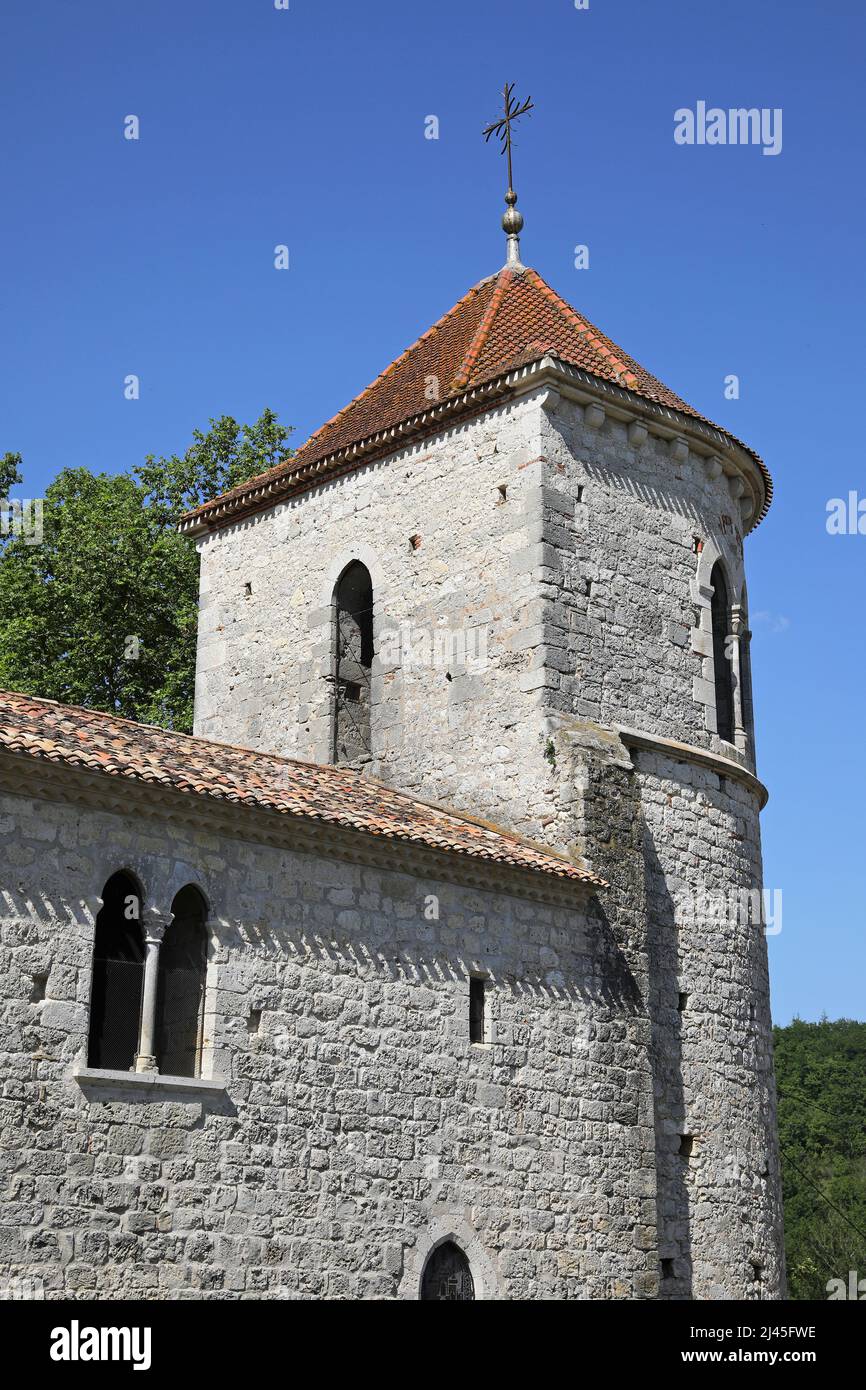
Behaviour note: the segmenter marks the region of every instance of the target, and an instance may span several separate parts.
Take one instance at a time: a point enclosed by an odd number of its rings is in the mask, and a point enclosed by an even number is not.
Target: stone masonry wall
[[[716,734],[708,579],[715,559],[724,560],[733,600],[744,590],[742,527],[737,498],[720,466],[650,434],[633,448],[628,427],[553,393],[540,393],[234,529],[203,543],[203,624],[199,732],[319,758],[327,721],[326,697],[315,693],[328,660],[328,596],[342,566],[356,556],[369,565],[383,616],[423,627],[468,625],[486,633],[487,663],[471,675],[386,662],[374,679],[375,774],[387,781],[496,820],[584,858],[614,885],[602,898],[606,924],[619,943],[651,1027],[646,1044],[654,1076],[662,1297],[777,1297],[782,1285],[781,1226],[765,943],[759,927],[733,924],[717,937],[678,919],[672,905],[684,882],[694,892],[729,894],[762,887],[756,792],[685,761],[640,752],[631,777],[603,747],[618,725],[736,758]],[[258,610],[244,609],[243,580],[252,565],[273,578]],[[643,834],[643,882],[627,848],[629,819]],[[266,665],[284,630],[286,653],[277,671]],[[239,702],[231,685],[240,670],[250,671]],[[317,584],[322,610],[307,611]]]
[[[435,1240],[454,1233],[469,1255],[480,1297],[555,1299],[652,1296],[657,1284],[652,1126],[645,1101],[646,1040],[635,1014],[623,954],[598,905],[555,906],[431,877],[421,858],[417,875],[257,842],[257,814],[238,812],[241,837],[214,828],[206,806],[196,824],[173,818],[180,796],[158,812],[134,803],[126,814],[16,795],[0,797],[3,1071],[0,1111],[0,1275],[54,1297],[415,1297],[426,1252]],[[85,1058],[94,918],[102,885],[120,867],[136,874],[147,910],[165,914],[179,887],[195,882],[210,904],[205,1073],[225,1077],[225,1093],[169,1094],[82,1086],[72,1072]],[[468,973],[489,979],[489,1043],[468,1042]],[[430,894],[439,898],[438,921],[424,915]]]
[[[646,751],[635,754],[644,810],[651,986],[649,995],[655,1076],[660,1257],[669,1271],[661,1286],[662,1297],[773,1298],[783,1295],[782,1221],[766,942],[761,920],[753,920],[739,889],[750,890],[763,884],[755,795],[732,779]]]
[[[761,923],[742,920],[745,897],[763,889],[757,790],[665,753],[633,752],[635,821],[642,827],[645,895],[644,924],[655,1104],[661,1298],[780,1297],[783,1288],[782,1226],[766,945]],[[738,505],[726,478],[692,455],[675,461],[668,443],[650,436],[633,450],[625,424],[609,419],[594,428],[581,408],[556,397],[548,405],[541,443],[544,465],[544,704],[556,751],[576,789],[593,787],[574,752],[613,725],[737,757],[717,736],[709,641],[709,576],[714,559],[723,558],[735,597],[745,587]],[[614,882],[622,854],[611,864],[609,835],[585,790],[573,806],[578,844],[591,866]],[[615,825],[616,792],[609,776],[606,797],[608,827]],[[708,903],[715,909],[724,899],[728,912],[718,923],[702,917]],[[641,902],[632,874],[625,901]]]
[[[494,411],[423,444],[367,466],[202,541],[196,732],[202,736],[318,761],[331,761],[332,590],[344,567],[355,558],[367,565],[373,580],[375,657],[372,684],[372,775],[410,791],[540,833],[551,793],[538,700],[541,597],[534,574],[541,529],[537,407],[525,401]]]
[[[738,504],[723,473],[713,477],[706,461],[691,453],[677,461],[668,442],[650,434],[637,449],[630,444],[627,425],[611,418],[592,428],[582,407],[560,397],[547,409],[539,448],[545,460],[544,581],[545,706],[609,725],[622,725],[730,755],[731,749],[716,736],[712,665],[709,576],[712,560],[720,557],[729,575],[732,602],[744,588],[742,530]]]
[[[373,578],[376,652],[372,678],[372,775],[402,788],[488,817],[561,848],[573,847],[574,835],[557,811],[557,780],[548,765],[551,718],[576,715],[609,727],[620,724],[730,754],[716,735],[708,585],[712,559],[723,558],[734,597],[743,590],[742,522],[727,479],[694,454],[677,461],[667,441],[651,436],[633,449],[626,426],[612,419],[593,429],[587,411],[563,398],[539,391],[415,447],[376,462],[202,540],[196,732],[203,736],[319,761],[331,760],[332,590],[351,559],[364,561]]]

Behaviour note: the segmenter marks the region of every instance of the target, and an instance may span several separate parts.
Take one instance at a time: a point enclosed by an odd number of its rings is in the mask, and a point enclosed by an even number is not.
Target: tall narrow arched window
[[[207,949],[205,925],[207,910],[203,897],[195,887],[190,885],[179,891],[172,904],[172,919],[160,947],[157,992],[156,1033],[156,1057],[159,1070],[162,1074],[193,1077],[200,1075],[204,1014],[204,1001]]]
[[[88,1065],[102,1069],[129,1070],[134,1066],[138,1044],[144,965],[144,945],[141,924],[141,895],[138,886],[129,874],[119,871],[107,881],[102,893],[102,906],[96,918],[93,960],[88,1048]]]
[[[371,577],[365,565],[354,561],[345,570],[335,586],[333,605],[334,639],[333,759],[335,763],[355,763],[369,761],[371,754],[371,672],[373,656],[373,594]]]
[[[714,679],[717,731],[720,738],[732,743],[734,738],[733,676],[728,641],[731,630],[731,614],[728,588],[722,566],[718,561],[713,568],[710,581],[713,591],[711,610],[712,624]]]
[[[427,1260],[422,1277],[421,1301],[471,1301],[475,1299],[474,1283],[466,1254],[452,1241],[446,1241],[434,1249]]]

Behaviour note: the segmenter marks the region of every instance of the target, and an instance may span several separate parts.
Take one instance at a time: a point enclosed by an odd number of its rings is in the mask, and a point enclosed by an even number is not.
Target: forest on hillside
[[[866,1023],[843,1019],[810,1023],[795,1019],[789,1026],[774,1028],[775,1065],[779,1097],[779,1125],[783,1187],[788,1288],[790,1299],[828,1299],[828,1282],[837,1278],[848,1283],[850,1271],[857,1271],[857,1278],[866,1280]],[[866,1282],[860,1296],[866,1297]]]

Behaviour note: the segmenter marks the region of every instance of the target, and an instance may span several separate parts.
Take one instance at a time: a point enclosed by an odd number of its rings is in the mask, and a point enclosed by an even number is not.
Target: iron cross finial
[[[507,209],[502,219],[502,225],[507,235],[507,264],[520,266],[519,234],[524,224],[523,216],[516,208],[517,197],[513,187],[512,160],[512,139],[511,126],[514,121],[534,108],[530,97],[520,104],[513,97],[514,83],[505,85],[503,92],[504,106],[504,116],[486,127],[483,132],[486,142],[494,135],[498,135],[502,141],[501,152],[506,154],[508,170],[508,187],[505,197]]]

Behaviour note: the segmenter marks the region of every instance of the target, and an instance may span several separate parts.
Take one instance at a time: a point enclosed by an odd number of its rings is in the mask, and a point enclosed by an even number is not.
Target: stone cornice
[[[482,413],[509,393],[513,374],[503,374],[449,398],[385,430],[358,441],[298,470],[264,480],[238,496],[215,500],[202,513],[194,512],[181,519],[177,529],[187,535],[200,536],[222,528],[253,513],[265,510],[326,481],[331,481],[365,464],[390,455],[409,445],[436,434],[453,422],[462,421]]]
[[[765,465],[740,441],[710,423],[656,403],[614,383],[605,381],[549,355],[527,369],[512,390],[515,395],[545,386],[552,389],[553,395],[545,408],[555,408],[557,395],[583,406],[602,404],[601,424],[606,416],[627,425],[641,421],[645,434],[653,435],[668,443],[678,459],[689,451],[699,457],[712,476],[724,473],[732,490],[732,503],[743,520],[745,534],[756,528],[768,511],[772,498],[772,479]],[[743,517],[740,498],[747,498],[751,504],[751,515]]]
[[[579,403],[602,401],[611,417],[627,422],[644,419],[649,432],[673,443],[688,439],[694,452],[708,460],[720,455],[730,480],[741,479],[754,507],[745,531],[753,530],[767,512],[772,495],[772,480],[766,467],[736,438],[698,418],[658,404],[624,387],[603,380],[547,354],[522,366],[478,384],[384,430],[364,438],[296,471],[263,478],[235,497],[220,498],[181,519],[177,529],[190,536],[203,537],[353,471],[367,463],[382,459],[442,432],[443,428],[472,419],[506,400],[515,399],[548,384]]]
[[[617,726],[617,732],[623,743],[630,748],[644,749],[678,761],[683,761],[707,768],[719,776],[737,780],[756,796],[761,810],[768,803],[769,795],[767,788],[743,762],[693,745],[646,733],[624,726]]]
[[[376,836],[316,819],[293,816],[250,805],[234,803],[123,777],[114,777],[87,769],[0,750],[0,789],[2,793],[51,801],[121,816],[149,816],[166,826],[173,824],[220,833],[231,838],[405,874],[417,878],[446,881],[462,886],[572,909],[583,907],[594,885],[452,851],[444,851],[417,843]]]

